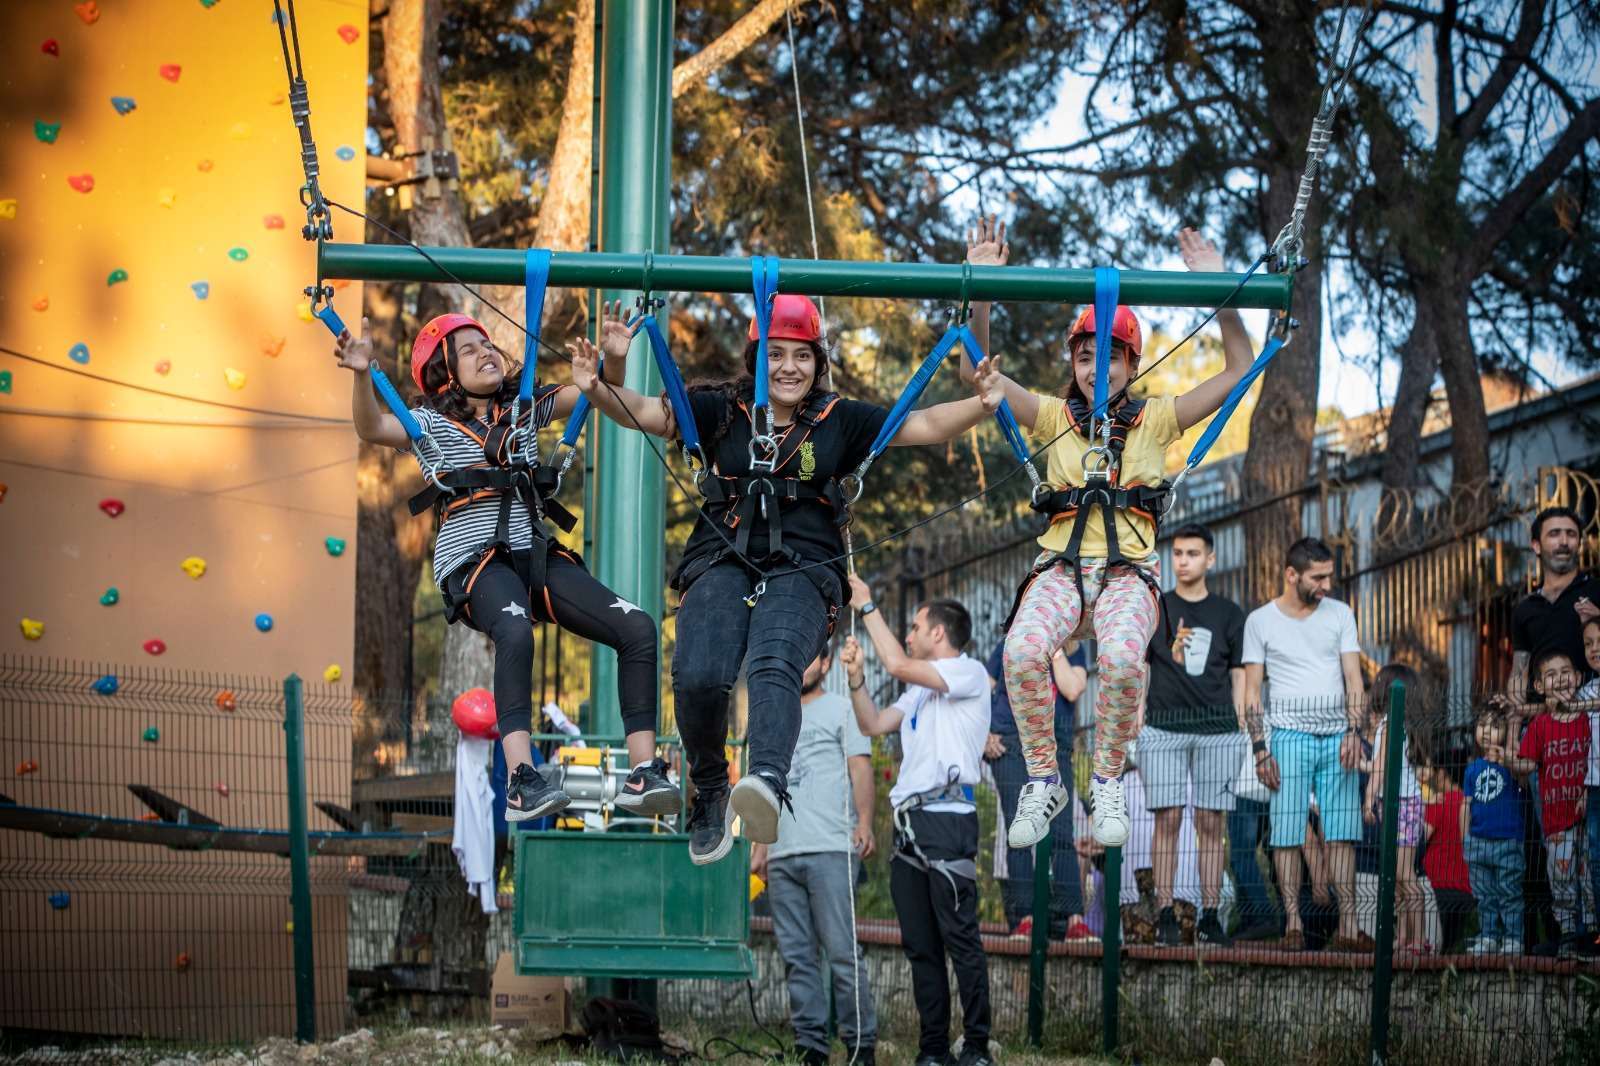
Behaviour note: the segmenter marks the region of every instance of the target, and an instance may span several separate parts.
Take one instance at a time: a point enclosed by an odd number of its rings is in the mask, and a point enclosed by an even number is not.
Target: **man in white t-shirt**
[[[1372,952],[1372,940],[1360,931],[1354,891],[1354,845],[1363,835],[1357,766],[1362,754],[1359,732],[1366,711],[1354,614],[1346,604],[1326,597],[1333,577],[1333,552],[1319,540],[1305,537],[1290,546],[1285,567],[1283,593],[1248,615],[1244,633],[1246,725],[1252,742],[1251,759],[1257,779],[1270,791],[1270,844],[1286,921],[1283,949],[1303,950],[1305,941],[1299,906],[1301,860],[1313,792],[1317,800],[1340,912],[1338,934],[1327,944],[1330,951]]]
[[[846,666],[853,710],[862,733],[870,737],[898,731],[904,758],[889,799],[895,813],[895,849],[891,863],[891,889],[905,953],[911,965],[914,997],[921,1023],[917,1066],[943,1066],[949,1055],[950,998],[946,959],[954,967],[963,1010],[963,1049],[958,1066],[992,1066],[987,1052],[991,1018],[987,968],[977,920],[977,857],[979,829],[972,788],[978,781],[989,724],[989,677],[982,663],[962,653],[972,637],[970,614],[954,600],[934,600],[919,607],[902,646],[876,608],[869,586],[853,575],[851,603],[859,613],[883,668],[907,688],[891,707],[880,710],[865,685],[863,650],[853,636],[846,641],[840,658]]]

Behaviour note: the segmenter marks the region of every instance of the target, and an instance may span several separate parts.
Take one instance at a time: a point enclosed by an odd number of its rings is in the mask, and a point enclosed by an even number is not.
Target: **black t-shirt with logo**
[[[863,459],[887,417],[887,410],[874,404],[837,398],[818,423],[809,427],[799,420],[777,430],[784,462],[770,477],[794,478],[822,490],[829,480],[851,474]],[[730,424],[721,440],[711,443],[727,413],[728,391],[712,389],[690,393],[689,398],[700,439],[707,448],[714,472],[723,476],[745,476],[751,474],[749,447],[753,432],[747,402],[735,404]],[[782,548],[797,554],[802,562],[816,562],[841,556],[844,548],[833,508],[818,500],[800,500],[781,507]],[[737,531],[723,522],[725,508],[714,508],[701,501],[703,511],[690,534],[674,584],[680,588],[719,553],[730,556]],[[750,531],[746,558],[767,569],[782,568],[793,560],[773,556],[769,549],[766,523],[758,521]],[[843,599],[848,599],[842,558],[829,567],[839,581]],[[714,529],[707,519],[707,514],[720,524]]]
[[[1554,601],[1549,600],[1542,591],[1536,590],[1521,600],[1514,609],[1512,619],[1512,644],[1514,652],[1524,652],[1534,657],[1547,650],[1561,650],[1568,655],[1580,677],[1589,673],[1583,648],[1582,623],[1576,609],[1577,602],[1584,597],[1600,607],[1600,579],[1580,572]],[[1532,686],[1532,666],[1530,662],[1529,688],[1525,698],[1532,702],[1539,702],[1539,696]]]
[[[1233,704],[1230,670],[1242,667],[1245,615],[1239,606],[1227,598],[1213,594],[1198,602],[1187,601],[1171,590],[1162,596],[1166,623],[1149,647],[1148,658],[1151,665],[1146,724],[1165,730],[1195,734],[1218,734],[1236,731],[1238,726]],[[1183,657],[1173,657],[1170,636],[1164,644],[1162,634],[1175,634],[1181,626],[1210,632],[1210,644],[1201,675],[1189,675]]]

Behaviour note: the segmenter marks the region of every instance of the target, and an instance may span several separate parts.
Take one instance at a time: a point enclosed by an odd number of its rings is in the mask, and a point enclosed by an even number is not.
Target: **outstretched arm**
[[[1249,369],[1254,357],[1251,344],[1241,318],[1235,309],[1224,307],[1215,315],[1222,334],[1225,363],[1223,370],[1175,399],[1175,411],[1180,432],[1185,431],[1217,411],[1229,393]],[[1186,266],[1193,271],[1221,272],[1224,268],[1222,258],[1214,244],[1193,229],[1186,228],[1179,233],[1179,243]]]
[[[353,372],[352,419],[358,436],[364,441],[396,448],[406,448],[410,441],[399,420],[383,408],[376,396],[369,370],[374,364],[369,321],[362,318],[362,337],[357,338],[346,329],[336,340],[336,354],[338,365]]]
[[[975,226],[967,231],[967,261],[974,265],[1004,265],[1009,259],[1009,245],[1006,240],[1006,225],[994,216],[980,217]],[[1036,395],[1002,374],[1001,381],[1006,399],[1020,425],[1030,432],[1034,427],[1039,413]],[[984,301],[972,303],[971,330],[982,351],[991,356],[989,326],[992,303]],[[962,380],[970,384],[975,380],[977,370],[961,352],[957,359]]]
[[[601,381],[598,374],[599,350],[584,337],[568,343],[567,348],[572,357],[573,382],[598,410],[620,425],[669,439],[673,432],[671,421],[656,398],[644,396],[625,386]]]
[[[600,351],[604,358],[599,365],[602,380],[620,388],[625,380],[627,360],[632,340],[632,322],[625,312],[623,303],[620,299],[614,302],[602,304],[600,328]],[[581,391],[575,385],[561,387],[554,397],[553,420],[564,419],[572,413]]]
[[[890,442],[892,447],[946,442],[958,436],[992,414],[998,408],[1003,396],[1002,383],[1005,379],[999,370],[999,357],[990,357],[979,364],[973,384],[978,395],[967,399],[938,404],[913,412],[907,417],[900,430]]]

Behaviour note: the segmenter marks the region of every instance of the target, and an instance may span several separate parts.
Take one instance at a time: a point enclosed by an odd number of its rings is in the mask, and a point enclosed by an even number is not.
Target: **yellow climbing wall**
[[[8,43],[0,77],[0,345],[49,365],[0,354],[0,525],[1,651],[102,662],[236,670],[320,680],[329,665],[349,666],[353,626],[355,439],[347,424],[349,377],[333,367],[329,334],[296,313],[313,270],[313,247],[301,239],[300,164],[272,4],[260,0],[34,0],[0,5],[0,39]],[[300,33],[327,195],[359,207],[363,195],[367,11],[357,0],[299,0]],[[351,320],[359,320],[360,286],[349,286],[334,301]],[[339,238],[360,240],[359,221],[335,218]],[[23,616],[45,624],[38,640],[25,639]],[[191,556],[207,564],[198,580],[179,568]],[[150,639],[165,643],[159,661],[144,650]],[[98,507],[106,499],[122,501],[117,518]],[[159,396],[152,389],[247,410]],[[348,545],[337,557],[324,544],[330,536]],[[99,602],[109,587],[119,592],[115,606]],[[272,616],[270,633],[254,625],[260,614]]]

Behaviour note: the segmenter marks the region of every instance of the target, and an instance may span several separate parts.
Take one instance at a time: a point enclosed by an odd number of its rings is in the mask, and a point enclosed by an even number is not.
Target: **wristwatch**
[[[859,606],[858,610],[859,614],[863,616],[869,615],[877,609],[876,604],[870,600]]]

